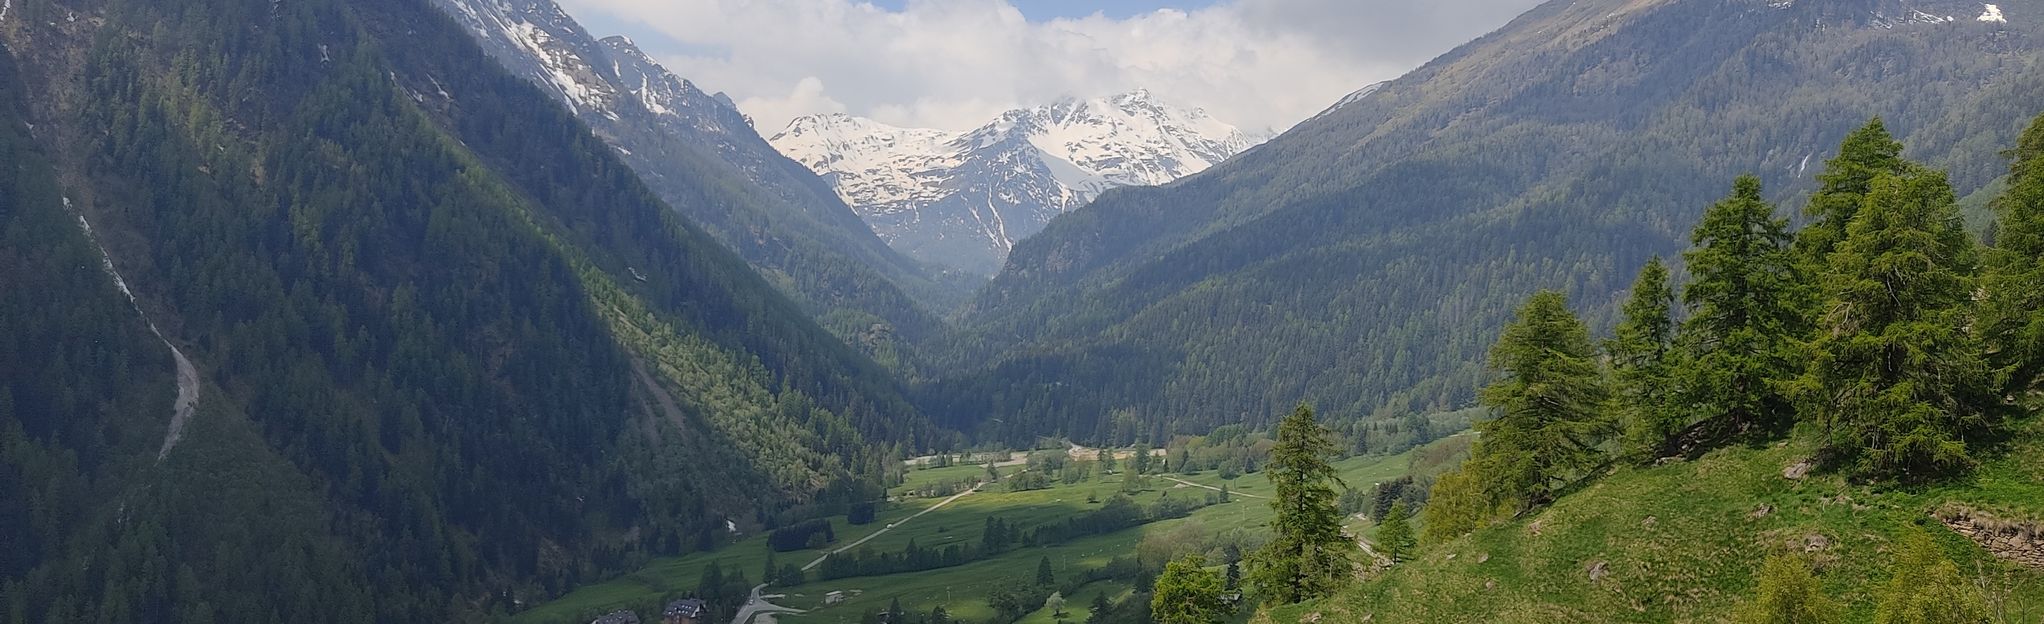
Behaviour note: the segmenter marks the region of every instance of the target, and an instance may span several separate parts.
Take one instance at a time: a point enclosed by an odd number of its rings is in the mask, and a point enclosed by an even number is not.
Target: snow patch
[[[11,8],[11,0],[0,0],[0,22],[4,22]]]
[[[2000,7],[1995,4],[1984,4],[1984,11],[1976,20],[1982,22],[2001,23],[2008,23]]]

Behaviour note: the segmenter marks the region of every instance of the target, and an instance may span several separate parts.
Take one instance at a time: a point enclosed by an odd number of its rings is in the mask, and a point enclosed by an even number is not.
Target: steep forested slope
[[[2038,66],[2044,3],[2000,2],[2006,22],[1982,21],[1980,3],[1952,1],[1593,0],[1548,2],[1509,24],[1213,170],[1166,187],[1112,192],[1018,245],[1006,268],[969,308],[961,362],[991,362],[926,388],[926,406],[942,419],[1013,438],[1057,429],[1086,437],[1117,429],[1101,415],[1124,409],[1154,434],[1270,417],[1301,398],[1314,400],[1334,418],[1431,410],[1467,404],[1480,376],[1479,357],[1512,303],[1541,286],[1564,289],[1605,320],[1615,293],[1650,254],[1671,254],[1716,187],[1740,172],[1759,173],[1775,198],[1799,195],[1847,130],[1882,115],[1919,160],[1949,169],[1962,194],[2000,175],[1999,153],[2044,98],[2044,67]]]
[[[616,148],[618,158],[633,168],[656,194],[746,260],[838,334],[906,373],[917,364],[912,345],[936,338],[945,328],[939,316],[957,307],[978,279],[925,267],[888,247],[817,175],[774,151],[726,96],[710,94],[666,70],[622,36],[597,40],[551,0],[490,1],[438,0],[434,3],[455,18],[493,58],[561,100],[576,117]]]
[[[497,66],[424,0],[78,0],[13,0],[0,29],[0,303],[0,529],[10,539],[0,562],[0,621],[470,621],[555,593],[577,581],[718,541],[727,520],[746,528],[869,494],[891,453],[939,440],[881,369],[825,332],[733,255],[668,208],[564,109]],[[181,436],[169,435],[180,395],[198,398]],[[174,352],[194,364],[185,389]]]

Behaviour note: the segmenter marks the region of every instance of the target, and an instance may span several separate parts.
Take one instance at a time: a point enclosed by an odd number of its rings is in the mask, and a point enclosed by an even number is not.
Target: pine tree
[[[1112,605],[1107,596],[1107,591],[1096,593],[1089,607],[1089,616],[1086,621],[1090,624],[1099,624],[1105,621],[1112,609]]]
[[[1522,508],[1547,502],[1564,481],[1581,475],[1603,457],[1599,447],[1614,425],[1605,412],[1609,395],[1585,326],[1568,308],[1564,294],[1545,290],[1532,296],[1504,331],[1491,353],[1491,366],[1504,375],[1481,392],[1481,400],[1496,416],[1475,425],[1482,436],[1481,457],[1472,451],[1475,466],[1486,468],[1477,476],[1502,499],[1517,500]]]
[[[1275,535],[1250,561],[1250,580],[1268,604],[1295,603],[1327,595],[1344,585],[1350,577],[1359,546],[1343,533],[1342,516],[1336,506],[1336,473],[1326,459],[1335,453],[1329,432],[1318,424],[1311,407],[1303,404],[1279,423],[1277,441],[1265,469],[1275,491],[1271,504],[1277,515],[1271,524]]]
[[[1769,558],[1764,564],[1755,601],[1740,608],[1735,618],[1738,624],[1831,624],[1842,621],[1842,612],[1837,604],[1825,596],[1807,561],[1795,555],[1777,555]]]
[[[1684,255],[1692,277],[1682,296],[1690,312],[1679,339],[1684,352],[1676,373],[1682,406],[1701,422],[1691,428],[1694,442],[1715,443],[1760,426],[1784,424],[1792,414],[1792,404],[1775,385],[1795,375],[1794,344],[1807,325],[1804,319],[1811,293],[1788,248],[1787,222],[1776,217],[1774,207],[1763,199],[1760,180],[1744,175],[1735,182],[1733,195],[1709,208],[1692,235],[1693,248]]]
[[[1393,504],[1378,527],[1377,534],[1378,545],[1384,555],[1394,562],[1402,561],[1410,557],[1417,543],[1408,520],[1409,513],[1403,500]]]
[[[1994,375],[1985,362],[1983,346],[1971,332],[1975,250],[1961,224],[1952,192],[1942,173],[1918,169],[1904,176],[1885,175],[1877,179],[1844,240],[1832,255],[1824,284],[1828,296],[1816,338],[1810,343],[1808,371],[1793,385],[1807,412],[1823,429],[1832,448],[1858,460],[1862,472],[1890,477],[1925,477],[1971,464],[1966,438],[1989,427],[1998,403]]]
[[[2012,161],[2007,190],[1994,204],[1999,216],[1994,250],[1989,254],[1989,268],[1982,283],[1987,293],[1980,320],[1994,366],[2009,373],[2002,393],[2019,397],[2039,387],[2040,376],[2044,376],[2044,116],[2040,116],[2029,126],[2010,155]]]
[[[1921,529],[1912,529],[1899,543],[1890,582],[1879,600],[1875,618],[1876,624],[1979,624],[1989,621],[1988,610],[1978,588],[1967,580],[1954,562],[1943,555],[1930,535]]]
[[[1205,566],[1204,560],[1198,555],[1188,555],[1167,564],[1165,569],[1155,582],[1151,604],[1152,620],[1160,624],[1213,624],[1227,611],[1222,596],[1222,580]]]
[[[1047,556],[1041,558],[1037,567],[1035,582],[1038,586],[1049,587],[1056,584],[1051,563]]]
[[[1826,163],[1826,170],[1817,177],[1821,185],[1803,211],[1813,221],[1799,233],[1795,245],[1798,257],[1813,270],[1820,270],[1828,264],[1827,257],[1847,236],[1848,225],[1858,212],[1876,177],[1903,172],[1907,163],[1901,157],[1903,145],[1891,136],[1878,116],[1843,140],[1838,155]]]
[[[1669,283],[1669,272],[1659,257],[1654,257],[1642,269],[1622,310],[1622,317],[1605,349],[1611,360],[1619,403],[1618,413],[1625,428],[1622,452],[1635,461],[1650,462],[1660,457],[1671,439],[1685,424],[1671,403],[1673,324],[1671,316],[1674,296]]]

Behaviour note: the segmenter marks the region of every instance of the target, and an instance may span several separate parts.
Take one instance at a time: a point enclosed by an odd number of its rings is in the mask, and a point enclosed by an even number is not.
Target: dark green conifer
[[[1903,175],[1884,175],[1876,179],[1846,238],[1832,255],[1824,284],[1827,297],[1816,336],[1808,348],[1808,370],[1793,386],[1809,417],[1821,426],[1832,449],[1857,460],[1861,472],[1892,477],[1927,477],[1971,464],[1967,436],[1990,428],[1997,403],[1995,376],[1985,362],[1983,346],[1972,332],[1976,252],[1961,223],[1952,192],[1942,173],[1918,169]]]
[[[1622,310],[1622,317],[1606,347],[1613,368],[1620,419],[1625,429],[1622,452],[1634,461],[1649,462],[1658,458],[1666,448],[1669,441],[1686,424],[1672,404],[1672,349],[1674,338],[1674,324],[1671,316],[1674,296],[1669,283],[1669,271],[1659,257],[1655,257],[1642,269]]]
[[[1847,227],[1858,211],[1875,178],[1884,174],[1901,173],[1906,163],[1901,157],[1902,144],[1890,135],[1882,119],[1877,117],[1848,136],[1841,145],[1839,154],[1826,163],[1826,170],[1817,177],[1821,185],[1803,211],[1813,221],[1799,233],[1795,244],[1799,257],[1809,266],[1819,269],[1827,264],[1826,257],[1847,237]]]
[[[1568,309],[1564,294],[1545,290],[1532,296],[1504,331],[1491,353],[1491,367],[1503,375],[1480,393],[1483,404],[1492,410],[1493,417],[1475,425],[1482,435],[1480,447],[1472,451],[1472,465],[1487,467],[1479,477],[1486,488],[1525,507],[1547,502],[1567,479],[1575,478],[1604,457],[1599,447],[1615,427],[1605,411],[1609,397],[1586,326]]]
[[[1358,545],[1344,534],[1334,486],[1339,482],[1328,458],[1336,452],[1329,432],[1318,423],[1310,406],[1301,405],[1279,423],[1277,441],[1265,470],[1274,487],[1271,505],[1277,514],[1271,525],[1274,534],[1271,540],[1250,559],[1250,580],[1266,602],[1273,604],[1294,603],[1329,595],[1350,581]]]
[[[1709,208],[1692,235],[1693,248],[1684,255],[1691,277],[1682,294],[1690,314],[1679,339],[1683,355],[1674,375],[1681,392],[1679,404],[1701,425],[1692,428],[1693,441],[1708,444],[1763,426],[1784,424],[1793,413],[1792,404],[1776,386],[1780,382],[1794,377],[1799,368],[1794,347],[1807,325],[1804,312],[1812,292],[1790,251],[1786,221],[1775,216],[1775,207],[1764,200],[1759,179],[1744,175],[1735,182],[1733,194]]]
[[[2038,117],[2022,135],[2016,148],[2009,152],[2012,161],[2007,190],[1994,204],[1999,216],[1994,249],[1988,255],[1989,267],[1982,283],[1986,294],[1980,323],[1989,347],[1991,364],[2009,374],[2003,393],[2019,397],[2039,387],[2040,376],[2044,376],[2044,116]]]

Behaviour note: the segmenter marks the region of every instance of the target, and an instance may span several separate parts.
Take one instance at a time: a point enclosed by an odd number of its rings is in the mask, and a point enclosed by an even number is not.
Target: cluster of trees
[[[2038,327],[2044,327],[2044,280],[2037,279],[2044,227],[2044,118],[2037,119],[2017,146],[1993,248],[1980,248],[1963,227],[1953,193],[1943,174],[1907,161],[1878,119],[1852,134],[1828,165],[1806,210],[1813,222],[1796,233],[1763,197],[1758,179],[1742,176],[1729,197],[1709,208],[1693,234],[1679,309],[1669,270],[1656,260],[1642,270],[1612,338],[1599,350],[1559,292],[1537,293],[1519,311],[1492,351],[1492,366],[1503,375],[1481,394],[1496,416],[1477,425],[1482,435],[1465,466],[1438,479],[1426,512],[1426,533],[1433,541],[1452,538],[1504,514],[1547,503],[1573,483],[1615,460],[1649,464],[1664,457],[1697,454],[1733,441],[1783,435],[1799,425],[1820,439],[1825,463],[1865,479],[1918,481],[1952,475],[1971,466],[1976,450],[1999,431],[2010,400],[2035,390],[2039,381]]]
[[[773,530],[769,536],[769,544],[772,550],[782,552],[818,548],[836,541],[832,524],[829,520],[818,518],[803,521],[792,525]]]
[[[995,553],[982,546],[977,548],[952,543],[941,548],[923,548],[912,539],[902,551],[894,553],[876,552],[863,548],[847,553],[832,555],[816,569],[819,579],[834,579],[864,576],[874,576],[958,566],[978,560]]]

